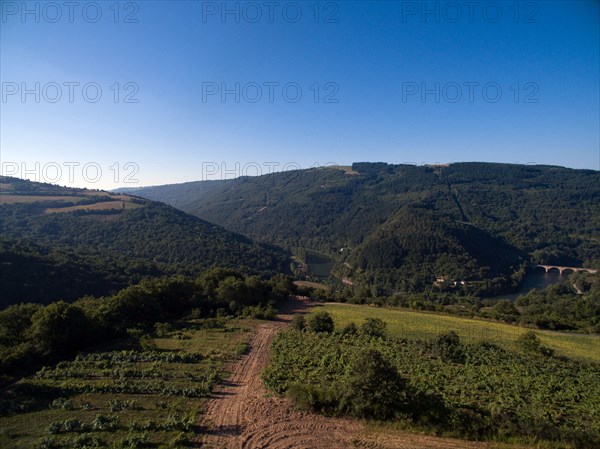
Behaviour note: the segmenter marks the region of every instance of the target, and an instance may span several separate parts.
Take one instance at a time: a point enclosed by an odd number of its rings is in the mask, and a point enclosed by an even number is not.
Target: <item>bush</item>
[[[49,437],[43,437],[37,441],[33,447],[35,449],[51,449],[55,448],[60,447],[55,437],[51,436]]]
[[[541,341],[535,332],[531,331],[527,331],[527,332],[519,336],[516,342],[518,347],[523,351],[527,353],[536,353],[548,356],[552,356],[554,353],[554,351],[542,345]]]
[[[314,314],[309,317],[307,321],[307,327],[310,331],[320,333],[318,332],[331,333],[334,331],[334,323],[332,317],[326,312],[322,311]]]
[[[340,332],[342,335],[346,335],[353,336],[358,334],[359,330],[357,325],[353,322],[352,322],[345,326],[344,327]]]
[[[73,401],[69,399],[65,398],[58,398],[54,400],[53,400],[51,404],[50,403],[50,408],[56,410],[73,410],[74,408]]]
[[[158,337],[166,337],[172,332],[173,328],[171,324],[169,323],[156,323],[154,327],[155,333]]]
[[[119,421],[118,416],[114,415],[109,416],[100,414],[98,414],[92,422],[92,430],[97,431],[111,431],[116,429],[118,425]]]
[[[300,409],[332,414],[338,412],[340,401],[342,397],[342,393],[338,388],[322,386],[316,386],[308,384],[293,383],[288,386],[287,395]]]
[[[111,412],[116,412],[126,410],[134,410],[138,408],[138,404],[136,400],[130,400],[122,401],[117,399],[113,399],[108,401],[108,407]]]
[[[142,335],[139,339],[139,345],[141,350],[146,352],[151,351],[155,351],[157,348],[156,344],[153,339],[150,335],[144,334],[146,335]]]
[[[379,318],[367,318],[365,322],[361,327],[360,332],[365,335],[372,337],[377,337],[382,338],[386,336],[387,330],[387,324]]]
[[[234,350],[234,354],[237,356],[242,356],[248,354],[251,348],[250,344],[247,342],[241,342],[236,345],[236,346]]]
[[[173,447],[187,446],[190,444],[190,440],[189,435],[184,432],[181,432],[175,436],[170,442],[170,446]]]
[[[83,429],[83,424],[80,420],[76,419],[67,419],[69,420],[65,420],[62,424],[62,428],[63,428],[65,432],[74,432],[79,431]]]
[[[369,349],[364,352],[359,353],[350,365],[344,398],[340,405],[340,409],[346,409],[353,414],[360,417],[366,417],[378,419],[387,419],[392,417],[407,406],[408,400],[406,392],[406,383],[395,368],[387,361],[379,351],[373,349]]]
[[[92,330],[92,327],[83,310],[79,307],[60,301],[51,304],[33,314],[31,327],[27,331],[28,339],[36,345],[46,354],[67,355],[78,349],[85,347],[89,341]]]
[[[147,439],[147,435],[145,433],[141,435],[133,435],[131,434],[121,439],[120,443],[120,447],[131,449],[140,449],[144,447],[146,443]]]
[[[464,351],[457,333],[453,331],[448,331],[450,332],[440,334],[434,339],[431,345],[431,352],[433,356],[441,359],[445,362],[452,363],[450,362],[461,363],[464,361]]]
[[[304,316],[305,315],[297,314],[292,318],[291,325],[292,329],[294,329],[300,331],[304,330],[306,327],[306,320]]]
[[[54,435],[54,434],[58,434],[61,430],[62,429],[62,425],[61,422],[56,421],[51,423],[50,423],[47,428],[47,432]]]
[[[76,449],[84,449],[100,447],[104,446],[103,442],[97,438],[87,434],[77,435],[73,440],[73,444],[72,447]]]

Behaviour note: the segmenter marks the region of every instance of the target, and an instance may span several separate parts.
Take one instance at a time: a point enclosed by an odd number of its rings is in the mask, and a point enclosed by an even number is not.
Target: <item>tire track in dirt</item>
[[[230,379],[216,388],[206,406],[201,424],[207,431],[197,439],[203,449],[347,449],[353,448],[376,449],[491,449],[498,446],[493,444],[435,437],[405,432],[369,432],[359,420],[333,418],[297,411],[288,399],[269,395],[260,378],[260,373],[267,366],[270,345],[277,332],[284,328],[294,314],[305,312],[310,305],[299,300],[291,299],[276,321],[268,322],[259,326],[250,343],[250,351],[233,365]]]
[[[334,419],[296,411],[288,399],[269,396],[260,378],[260,373],[267,365],[270,345],[276,333],[284,327],[294,314],[304,311],[307,307],[301,300],[290,300],[284,311],[278,316],[278,320],[260,325],[250,343],[250,351],[233,365],[230,379],[218,387],[206,407],[202,425],[210,431],[199,439],[203,447],[210,449],[261,449],[266,448],[281,449],[288,448],[309,449],[352,448],[348,441],[359,433],[361,427],[358,422],[345,419]]]

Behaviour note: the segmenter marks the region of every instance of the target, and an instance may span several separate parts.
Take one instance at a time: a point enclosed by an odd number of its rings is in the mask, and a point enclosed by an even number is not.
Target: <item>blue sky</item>
[[[412,2],[398,1],[318,2],[307,1],[251,2],[151,1],[129,2],[81,2],[71,10],[62,2],[16,2],[1,0],[0,73],[2,83],[0,146],[3,173],[72,185],[106,188],[128,185],[148,185],[227,177],[287,168],[368,161],[438,163],[473,160],[559,165],[600,170],[600,14],[598,1],[480,2]]]

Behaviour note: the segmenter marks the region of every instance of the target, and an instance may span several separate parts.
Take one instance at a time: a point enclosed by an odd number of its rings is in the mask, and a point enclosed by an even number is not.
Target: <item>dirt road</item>
[[[211,429],[208,435],[203,436],[203,447],[214,449],[236,449],[283,448],[321,449],[337,448],[341,449],[353,447],[345,442],[360,431],[360,424],[349,420],[328,418],[296,411],[286,399],[270,396],[261,381],[260,374],[268,362],[269,347],[276,333],[285,326],[293,314],[303,312],[307,307],[302,301],[292,300],[278,317],[278,321],[268,322],[259,327],[251,342],[249,353],[237,362],[233,367],[230,379],[214,392],[214,398],[209,401],[204,418],[204,426]]]
[[[252,340],[249,353],[234,364],[230,379],[217,388],[207,405],[202,423],[203,427],[210,430],[199,438],[203,448],[214,449],[338,449],[356,448],[379,449],[467,449],[498,447],[491,445],[405,433],[368,432],[358,420],[332,418],[296,411],[288,399],[273,396],[265,389],[259,375],[268,362],[269,348],[274,336],[290,321],[293,314],[305,312],[309,305],[298,300],[291,300],[276,321],[268,322],[259,326]]]

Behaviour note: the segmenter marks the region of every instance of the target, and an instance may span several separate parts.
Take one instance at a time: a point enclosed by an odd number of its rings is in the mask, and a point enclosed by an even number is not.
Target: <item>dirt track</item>
[[[270,396],[260,380],[260,374],[268,362],[269,347],[276,333],[284,327],[294,313],[300,312],[307,307],[301,301],[293,300],[278,317],[278,321],[268,322],[259,327],[251,342],[250,352],[233,366],[230,379],[214,392],[214,398],[209,401],[204,418],[204,426],[212,429],[202,440],[204,448],[216,449],[303,448],[307,449],[330,448],[348,448],[353,447],[343,442],[359,432],[360,424],[348,420],[332,419],[296,411],[286,399]]]
[[[203,448],[212,449],[335,449],[357,448],[378,449],[460,449],[491,448],[491,445],[405,433],[383,434],[366,432],[361,423],[355,420],[331,418],[297,411],[288,400],[270,395],[263,385],[259,375],[267,364],[270,344],[277,332],[284,327],[294,313],[299,313],[309,307],[300,301],[292,300],[276,321],[264,323],[258,328],[251,342],[250,352],[233,365],[230,379],[217,388],[207,405],[202,423],[203,427],[210,430],[199,438]]]

